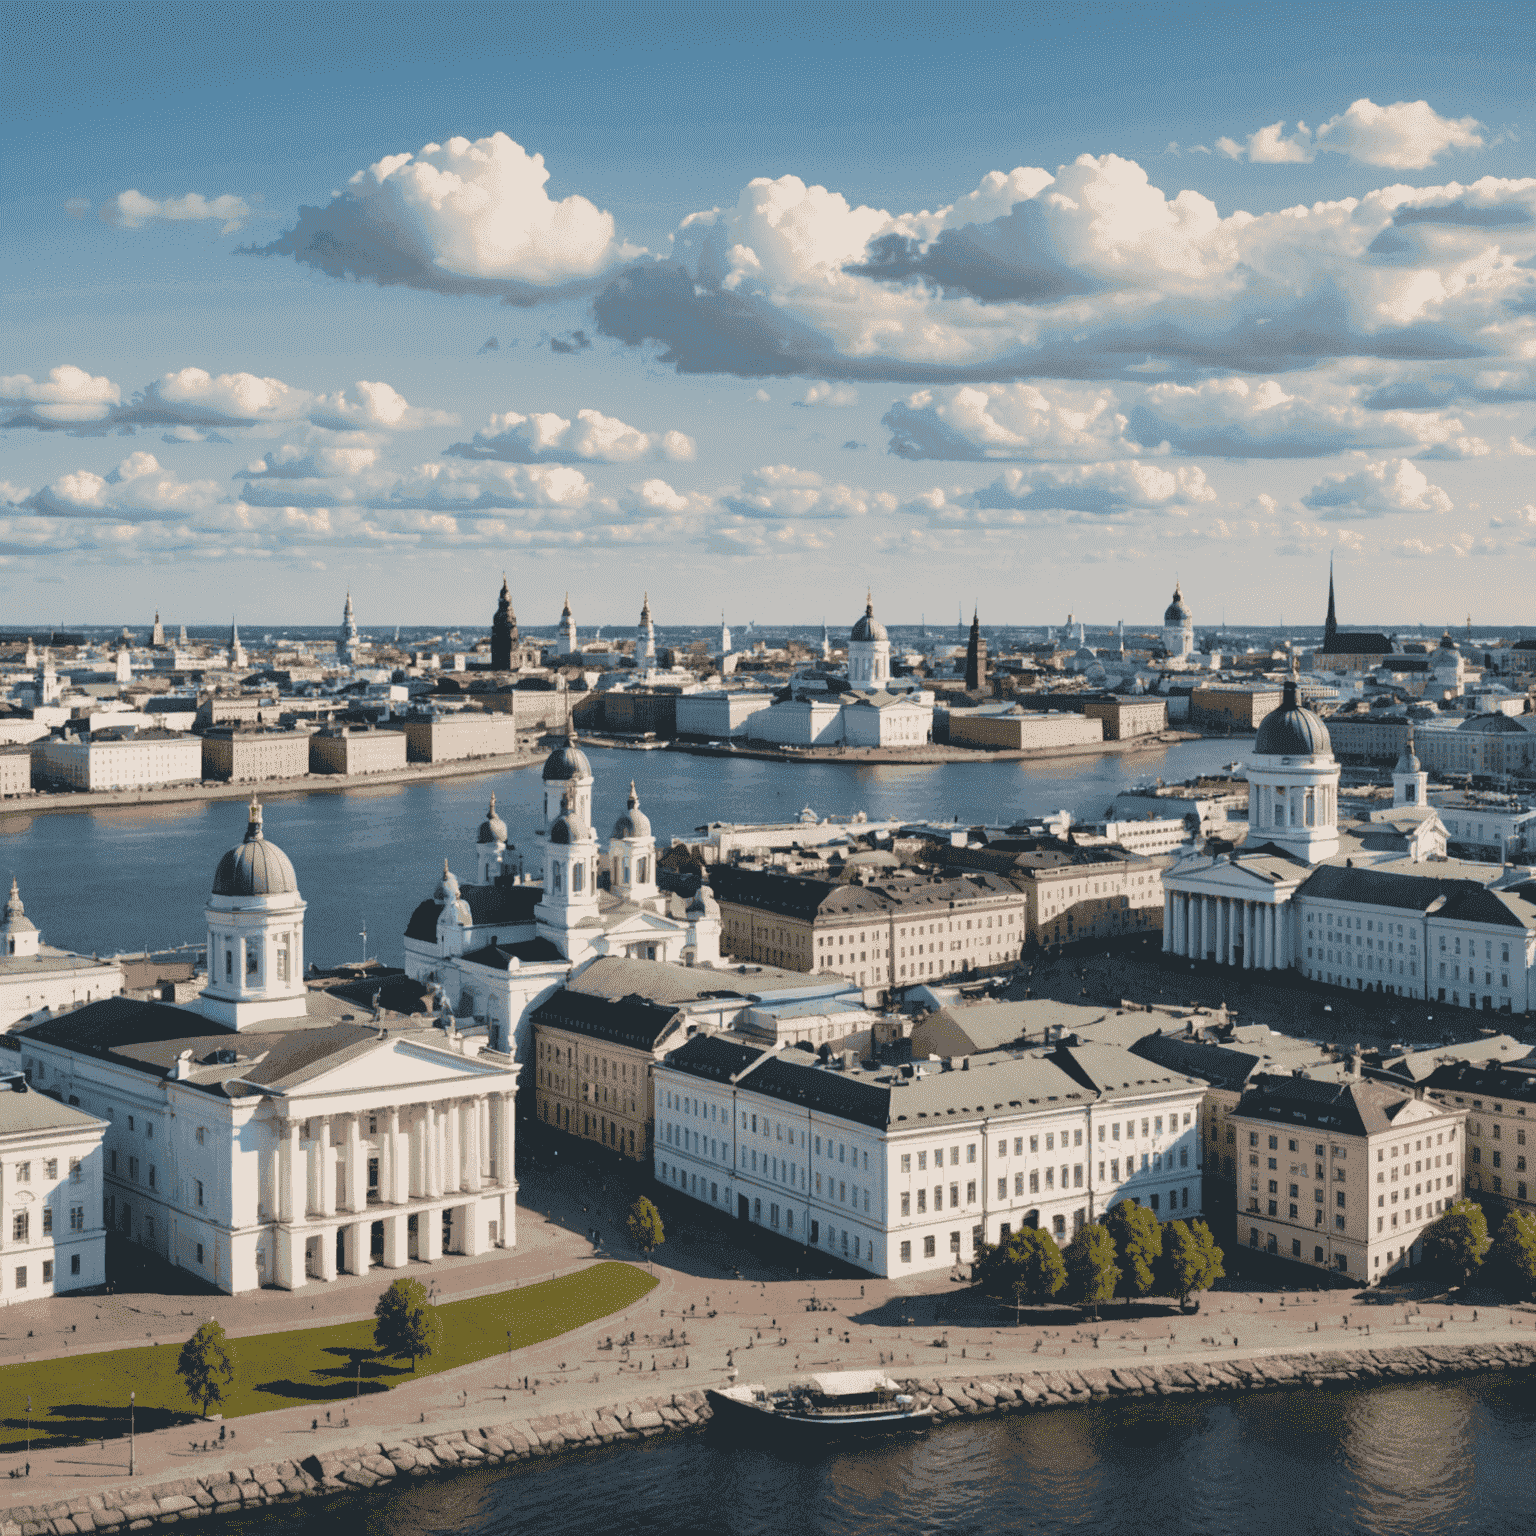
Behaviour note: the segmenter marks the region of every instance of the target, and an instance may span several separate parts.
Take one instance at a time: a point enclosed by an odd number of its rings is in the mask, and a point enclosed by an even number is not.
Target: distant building
[[[1213,683],[1194,688],[1190,701],[1190,717],[1193,722],[1208,725],[1222,725],[1244,732],[1256,729],[1260,721],[1280,707],[1282,691],[1279,687],[1265,683]]]
[[[407,741],[403,732],[356,726],[326,726],[309,736],[309,766],[311,772],[353,775],[361,775],[404,769],[407,759]]]
[[[1168,726],[1167,702],[1160,698],[1149,698],[1145,696],[1086,700],[1083,705],[1083,715],[1089,719],[1100,719],[1103,723],[1104,740],[1122,740],[1163,732]]]
[[[509,671],[512,666],[512,655],[519,638],[517,623],[512,607],[509,588],[504,575],[496,610],[493,616],[491,630],[491,668],[497,671]]]
[[[350,591],[346,595],[342,622],[338,634],[336,647],[339,660],[345,665],[353,665],[358,657],[360,646],[358,630],[356,623]]]
[[[128,732],[102,731],[79,737],[52,737],[36,741],[31,748],[34,777],[75,790],[88,791],[157,788],[175,784],[196,783],[202,779],[202,746],[197,736],[151,728]]]
[[[0,1029],[6,1029],[25,1017],[45,1009],[61,1011],[122,992],[125,983],[120,963],[44,945],[36,925],[28,918],[14,877],[0,923]]]
[[[392,722],[391,728],[401,731],[406,739],[408,760],[418,762],[436,762],[511,754],[517,750],[516,720],[510,715],[469,710],[425,719],[408,718]]]
[[[1308,657],[1310,670],[1341,673],[1369,671],[1380,665],[1383,659],[1394,652],[1394,644],[1388,636],[1375,632],[1353,631],[1340,632],[1337,624],[1333,573],[1330,565],[1327,611],[1323,641]]]
[[[979,625],[979,610],[974,610],[967,647],[965,681],[967,691],[975,693],[985,690],[987,686],[987,646]]]
[[[30,793],[32,785],[32,756],[30,748],[25,742],[0,746],[0,797],[8,797]]]
[[[1180,584],[1176,581],[1175,590],[1170,604],[1165,612],[1162,636],[1165,653],[1169,658],[1188,660],[1194,653],[1194,628],[1192,616],[1184,601]]]
[[[202,776],[206,779],[239,782],[301,777],[310,771],[309,733],[301,731],[255,730],[234,726],[218,726],[205,731],[202,736]]]
[[[972,748],[1016,751],[1090,745],[1104,741],[1103,720],[1065,712],[1038,713],[981,711],[974,713],[952,710],[949,714],[949,740],[954,745]]]

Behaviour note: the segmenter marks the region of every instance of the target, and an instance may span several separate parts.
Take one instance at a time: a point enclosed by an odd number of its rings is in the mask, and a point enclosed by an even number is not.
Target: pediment
[[[418,1089],[427,1091],[501,1076],[504,1068],[425,1043],[401,1039],[385,1039],[366,1052],[287,1087],[290,1095],[306,1097],[384,1091],[394,1100],[405,1101],[419,1096]]]
[[[1269,899],[1287,888],[1239,864],[1223,862],[1202,868],[1171,870],[1164,878],[1165,887],[1178,893],[1233,897],[1252,900]],[[1300,884],[1306,873],[1298,869],[1295,881],[1288,884]]]

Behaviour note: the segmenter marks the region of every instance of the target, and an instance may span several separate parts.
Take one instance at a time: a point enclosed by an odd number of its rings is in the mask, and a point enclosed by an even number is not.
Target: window
[[[936,1239],[932,1234],[923,1238],[924,1248],[924,1258],[932,1258],[936,1256]]]
[[[45,1177],[50,1180],[55,1180],[58,1176],[58,1161],[55,1157],[45,1162]]]
[[[23,1211],[15,1214],[13,1218],[13,1241],[20,1243],[28,1242],[29,1235],[29,1212]]]
[[[84,1228],[84,1206],[71,1206],[70,1211],[70,1232],[82,1232]]]
[[[911,1241],[903,1241],[900,1245],[900,1260],[905,1263],[911,1262]]]
[[[15,1288],[19,1290],[27,1288],[28,1280],[28,1271],[26,1266],[18,1266],[15,1271]]]
[[[68,1165],[70,1183],[80,1183],[82,1178],[81,1160],[77,1157],[70,1157]]]
[[[204,1246],[200,1243],[196,1245],[196,1262],[201,1266],[204,1262]]]
[[[194,1181],[195,1187],[195,1205],[199,1207],[204,1207],[204,1186],[201,1180]]]
[[[16,1182],[21,1183],[26,1183],[30,1182],[31,1170],[30,1162],[23,1162],[16,1165]]]

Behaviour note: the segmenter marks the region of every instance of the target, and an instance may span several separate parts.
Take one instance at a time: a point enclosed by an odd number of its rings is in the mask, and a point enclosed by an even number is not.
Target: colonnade
[[[512,1223],[514,1094],[499,1093],[279,1119],[278,1145],[263,1203],[279,1224],[271,1278],[289,1288],[302,1284],[307,1274],[331,1280],[339,1270],[362,1274],[372,1263],[372,1226],[383,1225],[383,1267],[400,1268],[413,1258],[431,1263],[443,1255],[445,1212],[451,1252],[481,1252],[483,1235],[494,1244],[510,1244]],[[474,1214],[485,1193],[500,1195],[498,1219],[484,1235]],[[370,1180],[369,1163],[377,1159],[377,1181]]]
[[[1225,896],[1188,893],[1164,889],[1164,953],[1251,969],[1287,969],[1293,961],[1295,940],[1295,921],[1290,903],[1276,904]]]

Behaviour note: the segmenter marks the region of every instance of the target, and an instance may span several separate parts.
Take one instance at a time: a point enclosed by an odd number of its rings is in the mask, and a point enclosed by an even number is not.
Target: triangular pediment
[[[1164,887],[1177,893],[1230,897],[1252,900],[1272,900],[1277,892],[1284,892],[1300,884],[1309,872],[1303,867],[1298,866],[1292,879],[1278,881],[1269,874],[1246,868],[1241,862],[1235,863],[1223,861],[1201,867],[1184,867],[1168,871],[1164,877]]]
[[[312,1074],[279,1085],[295,1096],[315,1097],[333,1094],[385,1091],[394,1099],[408,1099],[416,1092],[493,1078],[505,1070],[496,1063],[465,1057],[433,1044],[397,1038],[385,1040],[328,1068],[323,1062]]]

